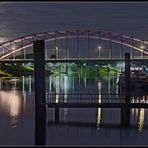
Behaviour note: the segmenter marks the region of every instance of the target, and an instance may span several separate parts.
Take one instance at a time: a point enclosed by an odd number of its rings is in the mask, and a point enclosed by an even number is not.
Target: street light
[[[97,48],[98,52],[98,56],[100,59],[100,50],[103,48],[99,45]]]
[[[57,60],[58,58],[58,51],[59,49],[56,45],[55,49],[55,53]]]
[[[142,49],[141,53],[141,57],[142,59],[144,48],[145,50],[145,46],[143,44],[141,45],[140,46],[141,51]]]
[[[17,47],[13,46],[10,48],[14,51],[16,48]]]
[[[16,47],[15,46],[11,46],[11,48],[12,52],[16,50]],[[15,59],[15,53],[13,53],[13,59]]]

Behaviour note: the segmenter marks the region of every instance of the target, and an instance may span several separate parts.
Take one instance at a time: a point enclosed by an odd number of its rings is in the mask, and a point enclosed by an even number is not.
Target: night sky
[[[46,2],[42,3],[36,2],[28,3],[30,2],[20,2],[22,3],[14,2],[0,2],[0,42],[7,41],[7,40],[22,36],[33,33],[45,31],[49,31],[71,29],[95,29],[102,30],[111,31],[128,34],[134,36],[140,37],[146,39],[148,38],[148,3],[121,3],[97,2],[93,3],[87,2],[76,3],[68,2],[70,3],[62,2],[57,3]]]

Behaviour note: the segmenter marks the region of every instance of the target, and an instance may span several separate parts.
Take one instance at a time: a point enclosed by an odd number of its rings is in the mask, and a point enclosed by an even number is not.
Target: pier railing
[[[125,94],[116,94],[96,93],[86,93],[82,92],[84,93],[50,93],[46,94],[46,99],[48,104],[53,103],[57,103],[55,104],[62,103],[66,104],[71,103],[90,103],[88,104],[95,103],[99,104],[104,103],[125,103]],[[130,96],[132,97],[128,98],[130,99],[130,103],[148,103],[148,95],[144,94],[140,96],[140,94],[135,94]]]

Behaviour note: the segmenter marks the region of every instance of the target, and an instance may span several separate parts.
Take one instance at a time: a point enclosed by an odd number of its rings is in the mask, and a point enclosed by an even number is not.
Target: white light
[[[3,103],[3,106],[6,106],[6,110],[9,112],[11,117],[18,117],[20,115],[21,111],[21,99],[18,91],[14,88],[12,90],[8,91],[0,91],[0,102],[1,106]],[[13,118],[12,119],[13,121]]]
[[[13,47],[10,49],[15,50],[16,49],[15,46],[11,46]]]
[[[98,46],[99,51],[102,47],[100,46]]]
[[[143,49],[146,47],[143,45],[141,45],[140,48]]]
[[[56,50],[60,49],[56,46],[55,49]]]

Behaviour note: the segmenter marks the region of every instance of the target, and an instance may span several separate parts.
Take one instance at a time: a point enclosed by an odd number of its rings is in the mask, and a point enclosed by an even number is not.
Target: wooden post
[[[126,114],[125,112],[126,116],[126,127],[129,127],[130,123],[130,106],[129,108],[131,96],[130,95],[130,85],[131,87],[130,82],[130,53],[125,53],[125,78],[126,84],[125,82],[126,86],[126,93],[125,91],[126,95],[125,98],[126,108],[126,112],[125,110]]]
[[[45,51],[45,45],[44,40],[37,40],[33,42],[34,61],[34,65],[35,85],[35,145],[45,145],[46,141],[46,107],[45,86]]]
[[[126,104],[130,104],[130,53],[125,53],[125,86],[126,86],[125,91],[126,99],[125,97]]]
[[[121,108],[121,126],[124,127],[128,127],[130,124],[130,106],[129,108],[130,102],[130,53],[125,53],[125,102],[126,106],[125,108]]]

